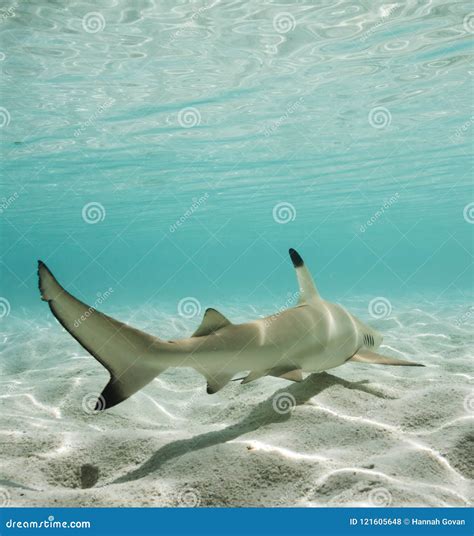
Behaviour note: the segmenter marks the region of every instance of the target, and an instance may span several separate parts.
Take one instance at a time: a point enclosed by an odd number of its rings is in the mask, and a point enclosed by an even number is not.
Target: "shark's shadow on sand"
[[[268,398],[253,408],[249,414],[241,421],[220,430],[204,433],[188,439],[177,440],[162,447],[136,469],[116,479],[112,483],[122,483],[136,480],[144,477],[156,471],[167,462],[191,452],[233,440],[244,434],[254,431],[265,425],[286,421],[291,417],[291,412],[281,413],[275,410],[274,403],[278,395],[289,394],[293,396],[297,406],[304,404],[310,399],[328,388],[339,385],[349,389],[359,390],[380,398],[389,398],[387,395],[369,386],[365,385],[368,381],[351,382],[324,372],[311,374],[302,382],[286,386],[273,394]]]

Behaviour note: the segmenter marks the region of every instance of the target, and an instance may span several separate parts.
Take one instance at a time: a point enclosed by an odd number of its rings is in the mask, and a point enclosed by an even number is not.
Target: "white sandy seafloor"
[[[123,404],[97,415],[89,409],[108,379],[108,373],[69,336],[45,310],[42,318],[34,322],[10,317],[1,323],[0,501],[11,506],[445,506],[468,506],[472,503],[473,429],[472,308],[464,304],[398,303],[388,318],[370,321],[385,334],[385,353],[423,362],[427,368],[349,364],[309,378],[298,384],[268,377],[243,386],[234,381],[216,395],[206,395],[204,379],[191,369],[169,370]],[[164,338],[183,336],[194,328],[199,319],[186,320],[150,311],[141,311],[134,324]],[[248,308],[225,308],[221,310],[231,319],[239,321],[257,316]],[[351,308],[368,322],[369,314],[360,306]],[[119,317],[127,321],[131,311],[122,311]]]

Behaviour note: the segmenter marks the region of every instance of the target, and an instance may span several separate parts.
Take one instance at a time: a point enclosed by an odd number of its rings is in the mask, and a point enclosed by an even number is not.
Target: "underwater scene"
[[[474,7],[469,1],[409,0],[403,2],[331,0],[282,2],[270,0],[104,0],[94,1],[2,0],[0,10],[0,120],[1,152],[0,253],[0,506],[182,506],[186,507],[467,506],[472,505],[474,384],[473,359],[473,130],[473,57]]]

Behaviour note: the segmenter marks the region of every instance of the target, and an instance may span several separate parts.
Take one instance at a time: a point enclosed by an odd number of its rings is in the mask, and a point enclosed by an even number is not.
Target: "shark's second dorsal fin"
[[[291,248],[289,251],[290,257],[295,268],[300,292],[300,297],[299,304],[310,302],[316,299],[320,299],[319,293],[314,283],[313,279],[302,258],[297,251]]]
[[[208,335],[226,326],[231,324],[229,320],[226,317],[216,310],[212,308],[209,308],[205,311],[203,319],[200,325],[197,330],[193,333],[192,337],[198,337]]]

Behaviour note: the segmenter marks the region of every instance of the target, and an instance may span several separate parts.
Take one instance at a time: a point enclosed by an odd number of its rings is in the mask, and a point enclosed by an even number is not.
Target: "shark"
[[[335,368],[349,362],[398,366],[425,366],[422,364],[383,355],[377,352],[383,340],[382,334],[367,325],[340,305],[324,300],[320,295],[309,271],[299,253],[292,247],[289,254],[296,272],[299,299],[296,305],[266,317],[239,324],[233,323],[213,307],[206,309],[201,323],[191,337],[177,340],[164,340],[133,327],[101,312],[77,299],[61,286],[44,262],[38,261],[39,288],[42,300],[47,302],[52,313],[69,334],[109,372],[110,378],[96,402],[95,409],[101,411],[111,408],[124,401],[148,384],[167,369],[174,367],[192,367],[207,380],[207,394],[217,393],[233,379],[245,384],[266,376],[271,376],[297,382],[303,380],[303,373],[316,373]]]

